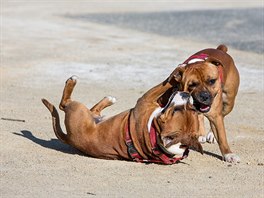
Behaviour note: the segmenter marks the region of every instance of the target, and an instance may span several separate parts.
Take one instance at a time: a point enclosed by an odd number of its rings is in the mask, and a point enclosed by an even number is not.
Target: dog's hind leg
[[[65,83],[65,86],[63,92],[62,98],[60,103],[59,108],[64,111],[65,107],[72,101],[71,98],[71,96],[73,89],[75,86],[77,82],[77,77],[75,76],[70,77]]]
[[[101,121],[102,116],[101,115],[101,111],[107,107],[112,105],[116,102],[116,98],[111,96],[107,96],[105,97],[91,108],[90,110],[95,119],[100,119],[97,121]]]

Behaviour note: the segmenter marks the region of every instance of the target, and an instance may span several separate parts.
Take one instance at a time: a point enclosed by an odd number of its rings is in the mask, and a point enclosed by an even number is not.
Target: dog
[[[207,139],[212,141],[215,137],[217,141],[224,160],[228,162],[235,163],[240,162],[239,156],[231,152],[230,148],[228,144],[224,124],[224,117],[231,112],[234,106],[236,96],[238,91],[240,80],[239,73],[231,56],[227,52],[228,48],[224,45],[220,45],[215,49],[205,49],[196,53],[189,58],[182,64],[179,65],[171,74],[168,80],[172,81],[173,87],[177,87],[179,91],[189,92],[193,99],[193,104],[199,113],[200,128],[199,129],[201,135],[204,135],[204,128],[203,119],[204,115],[209,119],[210,125],[213,132],[208,134]],[[166,102],[171,94],[173,89],[169,88],[159,100],[161,104]]]
[[[71,99],[71,95],[78,79],[74,76],[66,81],[61,101],[59,107],[65,114],[65,125],[67,134],[63,133],[60,125],[59,114],[55,107],[45,99],[41,100],[51,113],[54,132],[59,140],[76,148],[89,156],[102,159],[123,160],[130,160],[138,162],[168,164],[172,164],[180,161],[188,156],[189,148],[193,148],[203,154],[203,149],[198,140],[199,132],[198,134],[199,124],[198,115],[194,108],[190,102],[190,94],[183,92],[174,92],[168,100],[167,104],[162,107],[158,104],[159,97],[168,89],[172,87],[169,81],[165,81],[154,87],[145,93],[137,102],[134,108],[123,112],[105,120],[101,120],[101,111],[115,102],[115,98],[109,96],[104,98],[90,109],[83,104]]]

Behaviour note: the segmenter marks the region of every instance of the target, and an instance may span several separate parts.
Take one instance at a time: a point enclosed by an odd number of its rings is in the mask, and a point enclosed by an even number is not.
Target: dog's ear
[[[204,153],[203,150],[203,148],[201,144],[198,140],[197,138],[191,140],[191,145],[194,149],[202,154]]]
[[[227,46],[223,44],[219,45],[217,48],[217,50],[220,50],[224,52],[227,52],[228,50]]]
[[[185,67],[179,66],[178,66],[170,75],[168,79],[168,82],[172,84],[181,82],[183,73],[184,73]]]
[[[215,66],[219,66],[220,65],[224,66],[221,60],[217,59],[218,58],[212,57],[211,56],[207,58],[206,61],[207,62],[214,64]]]
[[[165,110],[165,111],[161,113],[160,117],[159,117],[162,122],[164,123],[169,119],[167,118],[172,117],[169,115],[172,115],[172,112],[174,108],[171,106],[169,107]]]

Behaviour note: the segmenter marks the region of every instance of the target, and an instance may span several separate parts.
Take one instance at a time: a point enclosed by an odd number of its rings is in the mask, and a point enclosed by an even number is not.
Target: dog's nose
[[[203,102],[210,102],[211,98],[211,97],[210,93],[206,91],[202,91],[200,94],[200,97]]]
[[[190,94],[186,92],[184,92],[180,93],[180,94],[183,100],[184,99],[188,99],[190,96]]]

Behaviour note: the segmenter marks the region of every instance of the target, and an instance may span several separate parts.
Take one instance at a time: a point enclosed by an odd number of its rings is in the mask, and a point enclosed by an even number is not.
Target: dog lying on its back
[[[77,80],[75,77],[71,77],[66,82],[59,108],[65,112],[65,123],[67,134],[64,134],[60,126],[59,116],[55,107],[45,99],[41,99],[51,113],[54,131],[57,137],[63,142],[72,146],[93,157],[105,159],[116,159],[131,160],[139,162],[150,162],[168,164],[172,164],[188,156],[190,146],[203,154],[202,146],[198,141],[199,129],[198,116],[192,105],[189,101],[190,95],[184,92],[174,92],[164,107],[159,106],[158,99],[172,86],[168,79],[148,91],[140,98],[139,98],[135,107],[105,120],[100,121],[101,111],[115,102],[114,97],[106,97],[90,109],[81,103],[72,100],[71,95]]]

